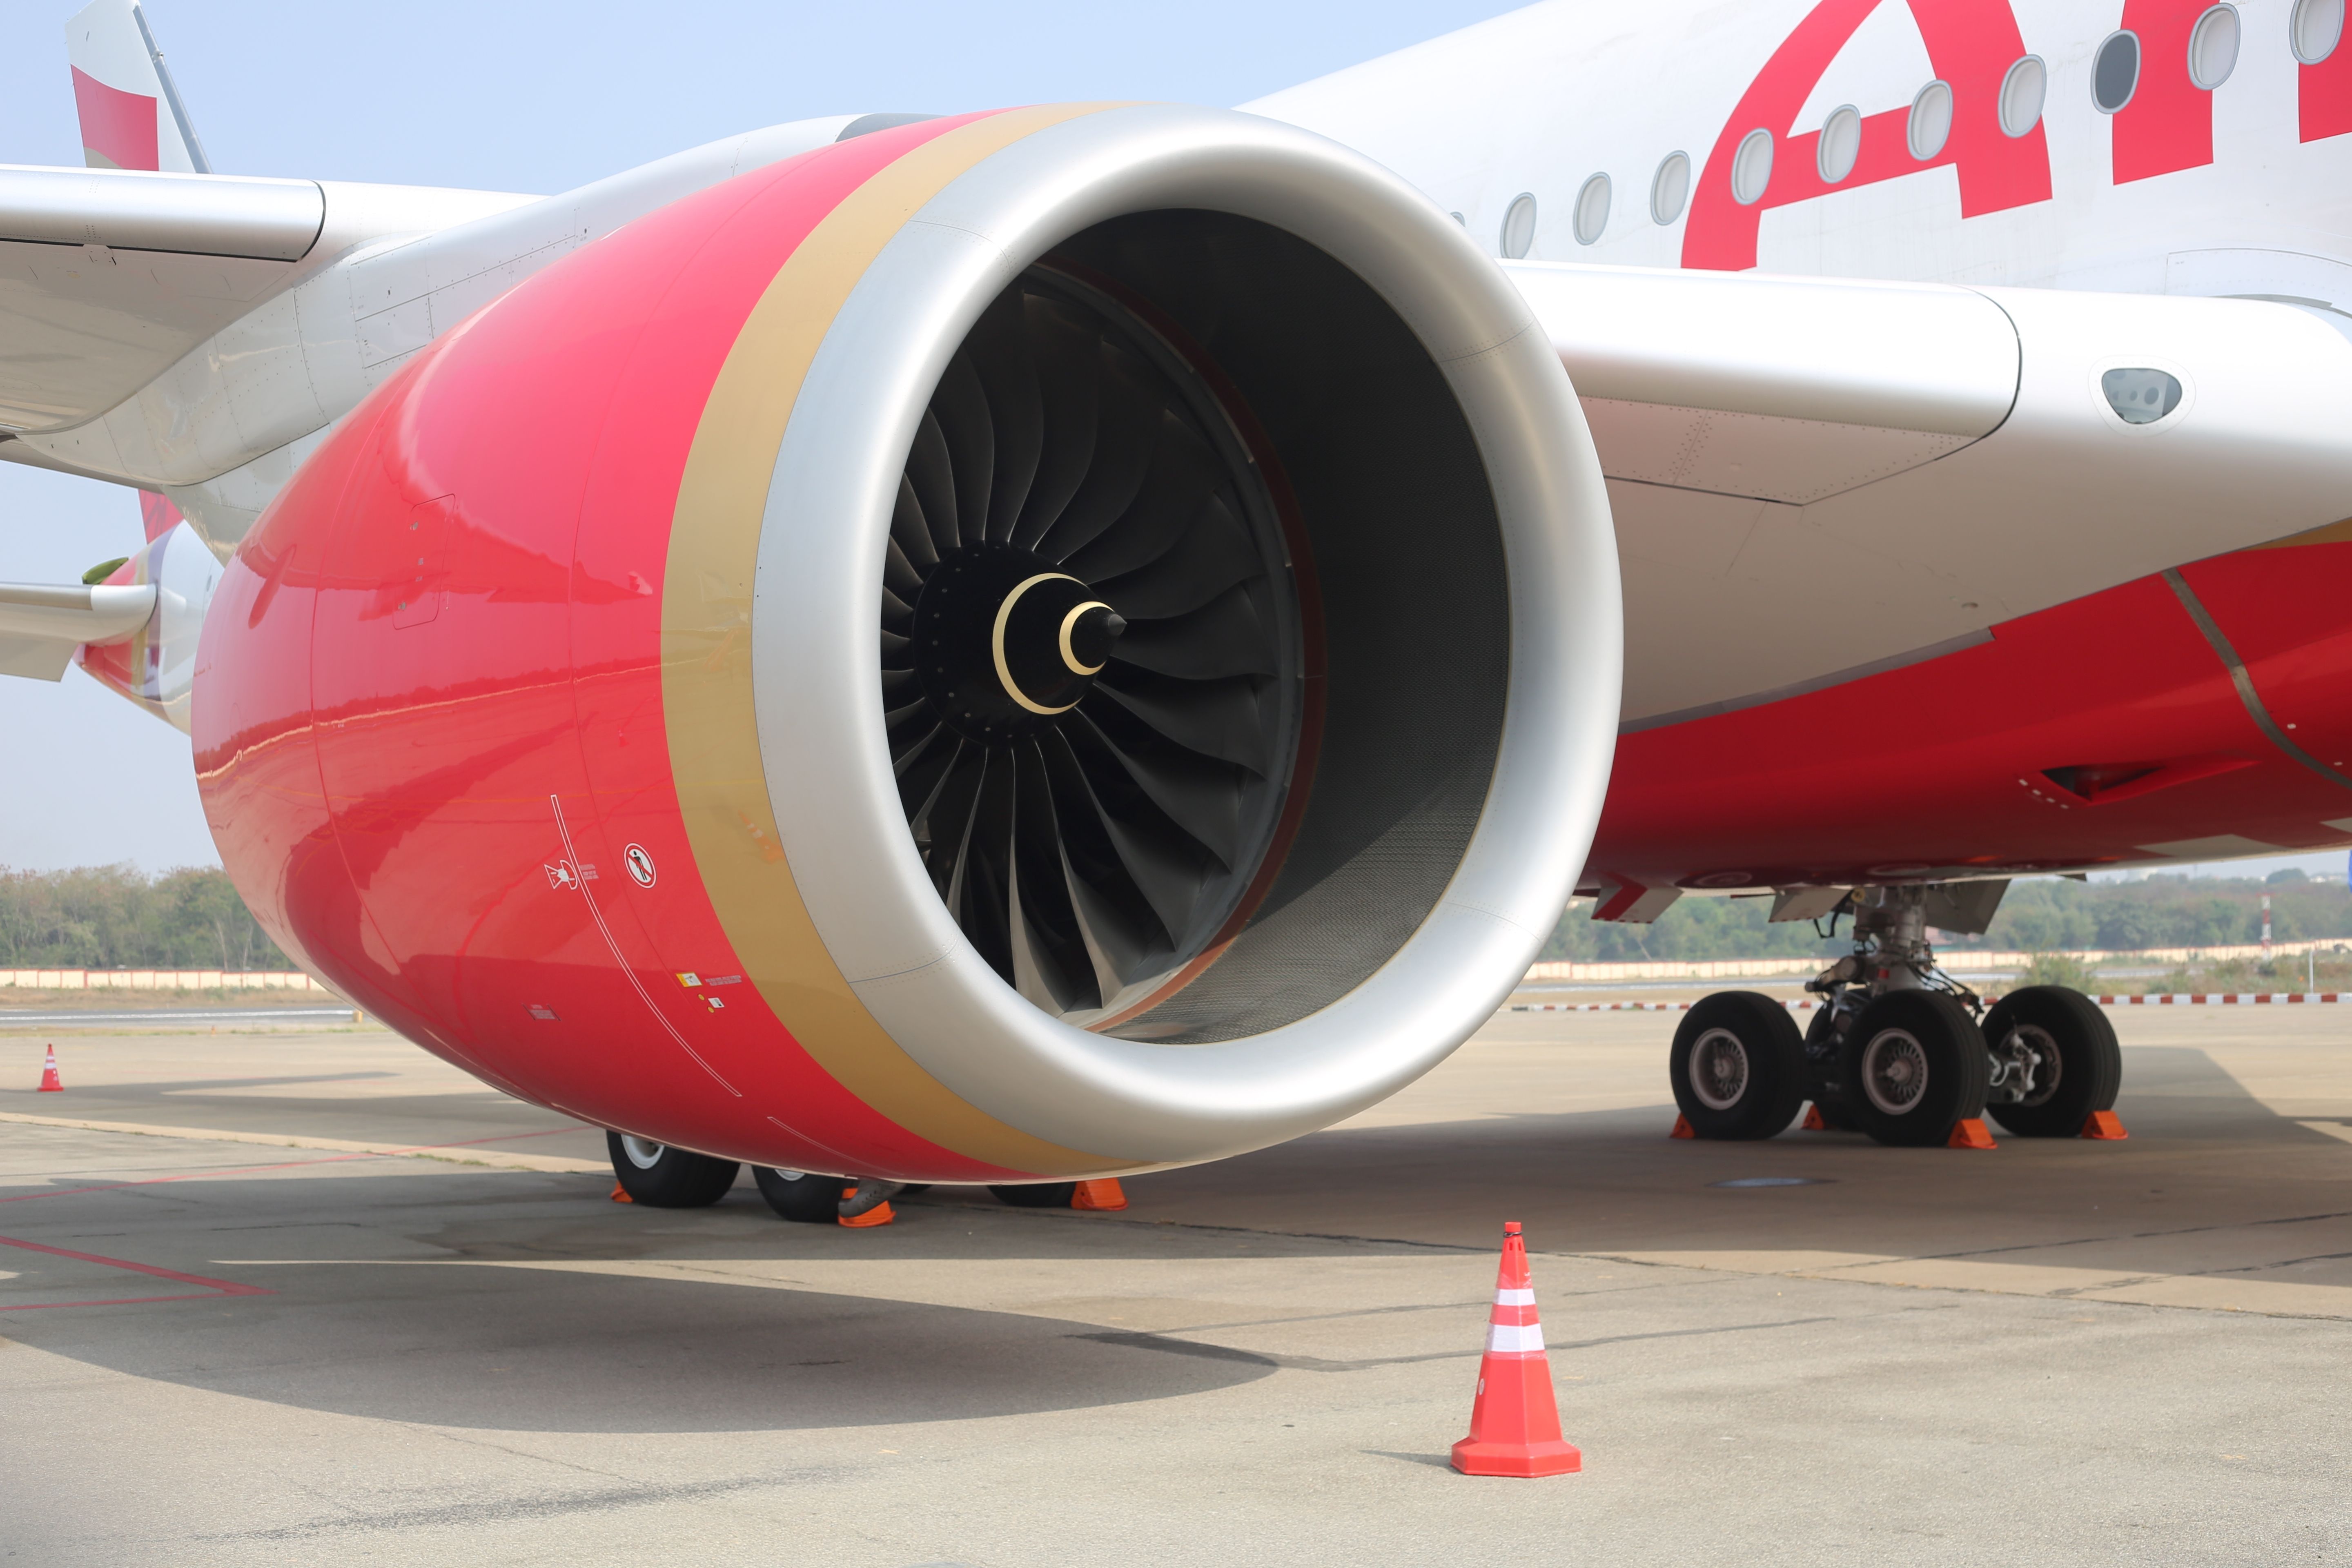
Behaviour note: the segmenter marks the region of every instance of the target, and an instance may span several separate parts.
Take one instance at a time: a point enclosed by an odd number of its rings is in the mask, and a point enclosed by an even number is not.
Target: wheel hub
[[[1870,1041],[1864,1055],[1862,1076],[1865,1093],[1875,1108],[1888,1116],[1900,1116],[1916,1108],[1926,1094],[1928,1079],[1927,1054],[1918,1040],[1906,1031],[1891,1029],[1880,1033]]]
[[[1727,1110],[1738,1104],[1746,1090],[1750,1072],[1746,1047],[1737,1036],[1725,1029],[1712,1029],[1704,1034],[1692,1049],[1689,1071],[1693,1090],[1703,1104],[1712,1110]]]

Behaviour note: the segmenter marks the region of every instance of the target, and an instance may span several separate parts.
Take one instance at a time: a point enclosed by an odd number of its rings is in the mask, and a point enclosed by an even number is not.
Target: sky
[[[720,136],[814,115],[905,110],[948,112],[1021,102],[1109,98],[1234,104],[1516,8],[1495,0],[1183,0],[1181,4],[1036,0],[1013,5],[917,3],[632,5],[404,0],[399,8],[288,0],[142,0],[215,169],[227,173],[553,193]],[[219,863],[198,804],[187,741],[72,669],[58,685],[0,677],[0,728],[16,760],[0,776],[0,865],[39,869],[128,860],[148,870]],[[135,498],[125,489],[0,463],[0,581],[64,582],[142,543]],[[80,157],[62,29],[79,0],[11,0],[10,47],[0,51],[0,163],[78,166]],[[2314,875],[2344,876],[2345,856],[2334,853],[2194,868],[2238,876],[2294,863]]]
[[[142,0],[214,169],[226,173],[551,194],[737,132],[820,115],[911,110],[949,112],[1020,103],[1112,98],[1234,104],[1517,8],[1505,0],[1184,0],[1180,4],[1027,0],[1019,5],[970,3],[566,5],[404,0],[397,7],[286,0]],[[16,761],[0,773],[0,866],[41,869],[129,860],[148,870],[219,863],[199,806],[187,741],[74,669],[58,685],[0,677],[0,730]],[[142,542],[132,491],[0,463],[0,582],[67,582]],[[82,158],[65,55],[64,24],[81,0],[8,0],[8,48],[0,51],[0,163],[79,166]]]

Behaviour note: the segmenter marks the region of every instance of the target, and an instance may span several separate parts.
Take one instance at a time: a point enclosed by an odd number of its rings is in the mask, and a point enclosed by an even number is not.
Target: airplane
[[[1675,0],[1626,11],[1552,0],[1229,110],[1121,102],[835,115],[746,132],[553,196],[255,178],[213,171],[136,0],[95,0],[67,25],[88,169],[0,168],[0,457],[138,489],[150,543],[74,584],[0,586],[0,670],[57,679],[68,661],[186,731],[223,865],[294,961],[413,1041],[506,1091],[607,1129],[617,1179],[641,1203],[711,1203],[749,1163],[785,1217],[833,1220],[840,1184],[987,1183],[1013,1201],[1059,1202],[1077,1183],[1227,1156],[1333,1124],[1428,1071],[1507,999],[1572,894],[1639,923],[1686,895],[1771,897],[1775,920],[1853,920],[1808,1029],[1758,993],[1717,993],[1685,1015],[1667,1066],[1694,1136],[1773,1137],[1805,1104],[1886,1144],[1942,1144],[1983,1113],[2019,1136],[2074,1136],[2115,1103],[2122,1068],[2113,1027],[2079,993],[2028,986],[1989,1007],[1936,965],[1932,932],[1983,931],[2011,878],[2352,843],[2352,67],[2340,0]]]

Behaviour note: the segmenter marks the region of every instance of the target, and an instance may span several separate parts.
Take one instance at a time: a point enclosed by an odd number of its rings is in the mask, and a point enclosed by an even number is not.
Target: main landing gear
[[[1810,1099],[1828,1126],[1857,1130],[1889,1146],[1941,1146],[1962,1121],[1987,1115],[2018,1137],[2072,1137],[2096,1113],[2112,1110],[2121,1081],[2120,1052],[2111,1023],[2091,999],[2062,986],[2033,986],[2013,993],[1990,1007],[1938,967],[1925,936],[1926,888],[1858,889],[1853,898],[1855,950],[1807,985],[1821,1005],[1801,1035],[1785,1005],[1754,992],[1719,992],[1693,1005],[1676,1031],[1669,1062],[1674,1097],[1693,1135],[1702,1139],[1754,1141],[1784,1131]]]

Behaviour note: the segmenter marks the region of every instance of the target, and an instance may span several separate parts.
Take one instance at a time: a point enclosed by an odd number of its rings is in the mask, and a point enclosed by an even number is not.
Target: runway
[[[0,1549],[45,1563],[404,1562],[916,1564],[1645,1563],[2331,1563],[2352,1557],[2352,1046],[2333,1009],[2126,1013],[2127,1143],[2013,1140],[1991,1152],[1883,1150],[1850,1133],[1794,1133],[1754,1146],[1671,1142],[1662,1062],[1671,1016],[1506,1014],[1424,1082],[1341,1129],[1222,1164],[1133,1179],[1123,1215],[1012,1210],[972,1190],[934,1189],[874,1232],[782,1224],[744,1184],[718,1208],[679,1213],[612,1205],[599,1134],[482,1088],[385,1033],[60,1037],[66,1094],[34,1095],[42,1037],[0,1038],[0,1394],[16,1439],[0,1479]],[[1502,1220],[1524,1221],[1565,1424],[1588,1471],[1548,1481],[1466,1480],[1443,1464],[1467,1415]]]

